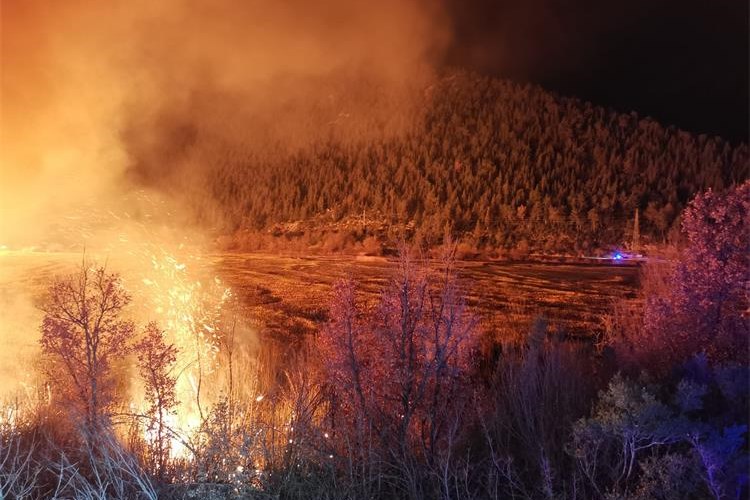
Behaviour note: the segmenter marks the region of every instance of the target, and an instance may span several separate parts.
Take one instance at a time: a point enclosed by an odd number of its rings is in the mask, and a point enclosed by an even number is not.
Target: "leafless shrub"
[[[648,263],[641,268],[639,276],[640,286],[637,295],[630,299],[621,299],[613,304],[611,313],[605,319],[605,330],[600,347],[613,347],[624,369],[637,365],[638,356],[645,352],[650,352],[658,345],[664,344],[664,340],[646,327],[646,309],[649,305],[652,309],[669,300],[672,287],[672,277],[674,273],[674,264],[668,261],[654,261]]]
[[[489,455],[487,483],[493,492],[499,487],[507,494],[531,497],[555,498],[571,486],[574,470],[573,464],[565,450],[565,446],[571,425],[587,411],[594,396],[585,359],[592,354],[579,346],[548,338],[545,321],[537,318],[525,344],[505,344],[498,362],[495,376],[490,389],[486,409],[480,410],[481,428]]]
[[[24,414],[23,409],[19,403],[15,402],[4,406],[0,415],[0,498],[24,498],[31,497],[39,486],[39,479],[42,469],[36,459],[38,448],[38,437],[32,432],[28,431],[28,415]]]
[[[79,449],[70,451],[58,449],[55,454],[46,464],[47,470],[58,479],[50,498],[101,499],[136,499],[155,500],[159,497],[151,480],[133,455],[126,451],[112,431],[100,430],[95,434],[86,431],[82,432],[82,440]]]

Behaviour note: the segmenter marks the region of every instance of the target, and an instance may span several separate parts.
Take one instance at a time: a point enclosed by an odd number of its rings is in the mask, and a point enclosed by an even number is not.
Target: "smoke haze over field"
[[[440,8],[433,2],[388,0],[384,2],[330,0],[323,2],[222,1],[110,2],[79,1],[60,3],[12,0],[3,2],[2,21],[2,225],[0,244],[31,245],[46,232],[45,225],[74,207],[104,199],[117,210],[115,201],[145,179],[162,187],[167,180],[184,179],[186,171],[205,171],[206,154],[193,154],[201,149],[200,141],[295,146],[306,143],[311,133],[341,136],[362,133],[371,120],[385,120],[390,128],[409,121],[408,94],[430,77],[430,64],[448,40]],[[177,168],[181,176],[169,175]]]
[[[325,1],[136,0],[116,2],[2,0],[2,74],[0,132],[0,310],[0,338],[6,346],[0,382],[0,393],[14,390],[37,347],[35,340],[41,314],[37,307],[52,276],[73,271],[85,245],[88,258],[109,263],[112,271],[120,272],[135,297],[137,321],[158,320],[173,342],[188,336],[203,307],[202,291],[211,285],[211,264],[200,259],[207,249],[206,228],[196,222],[194,208],[211,202],[202,180],[227,151],[290,153],[316,139],[355,140],[371,133],[398,132],[412,121],[411,92],[423,90],[430,80],[432,63],[448,39],[440,7],[429,0]],[[61,253],[48,256],[13,252],[30,248]],[[191,318],[175,325],[172,317]]]

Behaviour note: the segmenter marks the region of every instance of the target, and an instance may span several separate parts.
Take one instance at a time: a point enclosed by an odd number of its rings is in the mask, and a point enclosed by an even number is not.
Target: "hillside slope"
[[[558,97],[538,87],[458,72],[441,79],[420,96],[424,116],[408,132],[376,140],[339,142],[334,137],[278,157],[237,149],[212,160],[215,164],[208,181],[228,230],[236,235],[231,244],[242,247],[285,246],[317,246],[335,250],[361,244],[377,247],[380,242],[402,235],[426,245],[438,244],[447,233],[478,249],[509,249],[578,252],[630,242],[635,212],[640,211],[640,242],[657,242],[666,238],[680,211],[695,193],[708,188],[723,189],[750,176],[748,146],[733,146],[719,138],[693,135],[632,114],[620,114],[574,99]]]

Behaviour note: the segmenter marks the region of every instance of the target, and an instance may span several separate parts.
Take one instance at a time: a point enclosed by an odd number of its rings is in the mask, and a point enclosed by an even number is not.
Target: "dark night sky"
[[[663,123],[699,133],[718,134],[735,142],[748,141],[748,0],[640,0],[620,1],[596,0],[449,0],[449,14],[453,23],[454,41],[447,55],[448,64],[471,68],[482,73],[537,83],[560,94],[578,97],[624,112],[635,110],[641,115],[654,117]]]

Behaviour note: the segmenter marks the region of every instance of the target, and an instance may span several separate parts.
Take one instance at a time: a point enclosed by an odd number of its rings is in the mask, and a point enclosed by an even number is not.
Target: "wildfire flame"
[[[0,311],[3,317],[18,318],[18,323],[0,325],[0,339],[22,342],[29,352],[36,351],[36,344],[29,335],[41,321],[41,314],[33,302],[42,298],[45,287],[54,276],[72,273],[83,258],[96,262],[121,275],[125,287],[134,299],[127,313],[141,326],[154,320],[165,333],[165,340],[177,348],[177,358],[172,374],[176,379],[176,398],[179,402],[175,414],[164,416],[172,438],[171,454],[189,459],[189,449],[185,446],[219,396],[218,369],[222,330],[222,319],[233,296],[232,290],[217,276],[207,255],[205,239],[186,230],[179,231],[163,220],[156,221],[150,214],[161,213],[169,217],[171,213],[162,201],[141,191],[130,196],[141,213],[138,219],[129,213],[109,207],[90,208],[62,216],[65,221],[50,238],[31,247],[0,246]],[[128,407],[133,413],[144,415],[146,406],[145,393],[137,372],[133,369]],[[22,386],[18,373],[24,373],[24,380],[31,376],[19,368],[6,370],[14,382],[6,384],[5,389]],[[74,250],[74,240],[82,234],[87,234],[85,256]],[[144,438],[149,442],[155,438],[145,429]],[[18,335],[21,327],[27,334]]]
[[[207,407],[214,401],[216,395],[205,388],[206,380],[216,369],[220,342],[221,319],[224,307],[232,297],[232,292],[217,276],[207,283],[190,277],[188,265],[163,249],[150,256],[150,273],[140,280],[145,287],[138,291],[146,300],[146,306],[164,330],[168,341],[178,348],[177,360],[175,368],[177,399],[179,403],[176,414],[167,419],[168,427],[177,434],[172,439],[172,453],[177,456],[186,456],[187,450],[183,441],[197,430]]]

